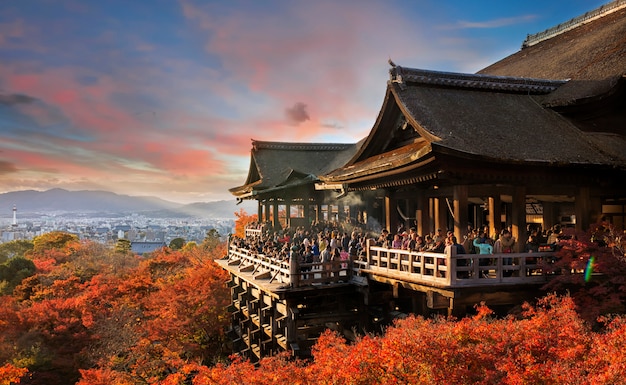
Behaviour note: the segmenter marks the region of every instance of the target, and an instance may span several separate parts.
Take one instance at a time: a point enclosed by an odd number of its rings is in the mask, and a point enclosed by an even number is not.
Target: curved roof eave
[[[418,122],[409,109],[403,99],[399,91],[401,85],[395,84],[390,84],[388,88],[393,96],[395,101],[401,112],[407,120],[412,126],[419,135],[431,143],[443,140],[426,129]]]
[[[393,108],[397,107],[407,120],[421,136],[430,142],[440,141],[441,139],[422,127],[417,121],[403,101],[397,89],[399,86],[392,81],[394,80],[388,80],[384,100],[375,122],[369,134],[363,139],[354,155],[348,161],[344,166],[345,167],[355,164],[373,155],[366,153],[372,143],[378,140],[379,135],[384,135],[380,131],[384,125],[383,120],[393,113]]]

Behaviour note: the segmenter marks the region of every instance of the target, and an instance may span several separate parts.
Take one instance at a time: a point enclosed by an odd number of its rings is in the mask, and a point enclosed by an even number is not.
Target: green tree
[[[204,239],[202,243],[202,247],[206,250],[214,250],[221,242],[219,233],[215,228],[208,230]]]
[[[171,240],[169,244],[169,248],[170,248],[173,250],[181,250],[184,246],[186,242],[185,241],[183,238],[178,237]]]
[[[9,259],[16,257],[23,257],[28,251],[32,250],[34,246],[32,241],[27,240],[16,240],[0,244],[0,263],[4,263]]]
[[[27,278],[35,274],[36,269],[33,261],[22,257],[15,257],[0,265],[0,281],[2,285],[0,284],[1,294],[8,294],[12,293],[15,287],[21,283],[23,279]]]
[[[129,240],[125,239],[118,239],[115,246],[115,251],[116,253],[125,254],[130,252],[131,250],[131,243]]]

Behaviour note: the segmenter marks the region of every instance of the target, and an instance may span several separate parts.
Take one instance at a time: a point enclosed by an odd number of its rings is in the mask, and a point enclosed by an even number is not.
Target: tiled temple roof
[[[390,71],[391,77],[391,82],[402,84],[407,82],[428,85],[435,85],[447,87],[475,89],[483,89],[496,91],[532,94],[543,94],[551,92],[555,90],[566,82],[566,80],[552,80],[528,78],[474,74],[457,73],[408,68],[398,66],[394,66]]]
[[[234,195],[240,197],[249,197],[267,191],[274,191],[278,189],[298,186],[304,184],[311,184],[317,181],[318,176],[329,172],[345,164],[355,152],[358,144],[332,143],[302,143],[274,142],[253,140],[249,173],[245,184],[228,190]]]

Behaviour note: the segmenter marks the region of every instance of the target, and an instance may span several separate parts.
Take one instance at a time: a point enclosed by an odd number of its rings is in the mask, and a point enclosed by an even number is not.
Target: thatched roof
[[[573,29],[567,30],[552,37],[525,48],[479,71],[478,74],[484,74],[551,79],[594,80],[618,77],[626,74],[626,8],[622,7],[613,12],[584,23],[577,23]]]
[[[231,193],[237,197],[244,198],[256,195],[260,193],[306,184],[311,184],[318,180],[318,176],[329,172],[345,164],[356,151],[358,144],[328,143],[296,143],[260,141],[252,140],[251,158],[248,176],[244,185],[229,189]]]

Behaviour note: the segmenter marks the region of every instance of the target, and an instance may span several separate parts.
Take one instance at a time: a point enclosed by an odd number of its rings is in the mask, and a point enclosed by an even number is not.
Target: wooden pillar
[[[591,204],[590,193],[590,188],[586,186],[580,186],[575,196],[575,212],[576,218],[575,229],[578,231],[585,231],[589,229],[590,223],[590,211]]]
[[[526,241],[526,190],[524,186],[515,186],[512,198],[512,212],[511,216],[512,228],[512,235],[517,239],[515,252],[521,252]]]
[[[278,206],[278,202],[279,201],[275,200],[272,205],[273,210],[272,215],[272,225],[274,229],[278,229],[280,225],[279,221]]]
[[[257,217],[259,222],[263,222],[263,204],[259,201],[257,201]]]
[[[493,236],[501,230],[502,230],[501,211],[501,201],[500,194],[496,196],[490,197],[488,199],[488,213],[489,229],[490,233],[489,236]]]
[[[434,198],[429,198],[428,201],[428,206],[429,226],[427,232],[428,233],[434,233],[437,221],[436,221],[438,209],[437,210],[438,204],[437,206],[438,201]],[[427,234],[423,234],[424,236]]]
[[[467,185],[455,185],[453,188],[453,206],[454,226],[453,232],[460,244],[467,229],[468,209],[468,192],[469,190]]]
[[[542,218],[543,224],[543,230],[551,229],[557,222],[556,221],[555,205],[554,202],[548,202],[544,201],[541,202],[543,210]]]
[[[303,215],[307,224],[307,228],[312,222],[311,217],[310,202],[311,204],[310,198],[306,197],[303,202],[304,208],[304,210]]]
[[[286,213],[285,211],[286,221],[286,227],[291,227],[291,219],[290,215],[291,207],[292,200],[290,199],[288,200],[287,201],[285,207]]]
[[[434,207],[435,213],[434,217],[435,221],[435,229],[441,228],[445,232],[447,229],[447,222],[448,214],[447,216],[448,208],[447,203],[445,197],[439,198],[434,198]]]
[[[267,201],[265,201],[265,216],[264,221],[266,222],[270,222],[271,220],[271,215],[270,211],[271,204]]]
[[[398,214],[396,206],[397,206],[397,199],[392,196],[392,192],[385,195],[384,202],[384,209],[385,223],[381,226],[386,229],[391,233],[394,233],[397,227],[398,223]]]
[[[408,228],[414,227],[417,228],[417,222],[416,224],[417,219],[415,215],[416,211],[416,206],[415,201],[410,199],[406,199],[406,209],[405,213],[409,218]]]
[[[345,205],[344,207],[343,203],[339,203],[338,206],[338,223],[341,224],[345,223],[346,218],[345,217]]]
[[[300,275],[299,273],[300,269],[299,264],[299,260],[298,256],[296,252],[290,252],[289,262],[290,282],[290,286],[295,288],[299,286]]]
[[[429,200],[426,196],[425,191],[421,189],[417,191],[416,208],[416,215],[415,213],[417,224],[417,233],[423,236],[427,233],[430,232],[431,224],[429,212]]]
[[[316,223],[320,222],[321,218],[321,205],[320,203],[316,201],[316,212],[315,219]]]
[[[297,346],[297,335],[298,335],[296,326],[297,316],[297,308],[292,304],[288,300],[287,305],[288,312],[285,322],[286,330],[286,335],[288,348]]]

